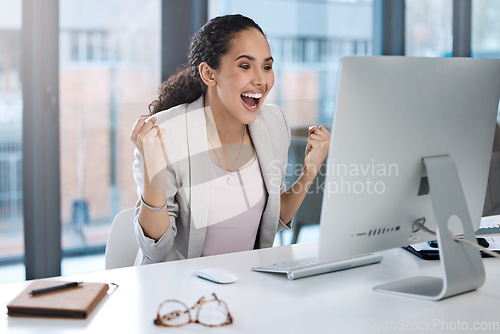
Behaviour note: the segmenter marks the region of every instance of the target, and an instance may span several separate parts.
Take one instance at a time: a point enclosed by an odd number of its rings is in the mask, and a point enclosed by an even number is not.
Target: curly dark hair
[[[231,40],[240,32],[249,29],[256,29],[265,36],[264,32],[252,19],[238,14],[226,15],[213,18],[198,30],[196,34],[191,38],[186,64],[182,65],[178,71],[163,82],[159,89],[159,97],[150,104],[150,114],[152,115],[160,111],[165,110],[180,104],[193,102],[206,92],[207,87],[202,80],[198,72],[198,68],[201,63],[205,62],[212,68],[217,70],[220,65],[220,58],[229,51]]]

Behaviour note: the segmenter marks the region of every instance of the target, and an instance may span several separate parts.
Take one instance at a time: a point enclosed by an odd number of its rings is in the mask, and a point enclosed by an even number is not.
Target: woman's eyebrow
[[[245,58],[246,58],[251,61],[254,61],[255,59],[255,57],[248,55],[241,55],[234,60],[236,61],[240,59]]]
[[[251,61],[255,61],[256,60],[255,57],[248,55],[242,55],[238,56],[235,60],[236,61],[240,59],[245,58]],[[264,59],[265,62],[270,61],[274,61],[273,57],[272,56]]]

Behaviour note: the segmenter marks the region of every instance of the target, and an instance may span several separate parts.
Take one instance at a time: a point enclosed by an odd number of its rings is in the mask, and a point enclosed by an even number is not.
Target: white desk
[[[439,261],[424,261],[399,248],[382,252],[384,261],[379,264],[292,281],[288,281],[285,276],[250,271],[250,267],[274,262],[315,255],[317,243],[309,243],[167,263],[119,269],[64,277],[64,279],[118,283],[120,287],[101,302],[86,320],[7,317],[5,305],[29,283],[25,282],[0,285],[0,304],[4,308],[0,313],[0,333],[180,333],[184,332],[227,333],[336,333],[402,332],[498,333],[500,329],[500,262],[496,259],[484,259],[486,270],[486,283],[481,289],[437,302],[419,300],[374,292],[371,288],[376,284],[417,275],[429,275],[440,276]],[[165,299],[179,299],[192,306],[202,295],[209,296],[213,291],[227,303],[235,322],[231,325],[215,329],[193,324],[177,329],[158,327],[153,324],[158,304]],[[235,284],[220,285],[192,276],[192,270],[208,266],[215,266],[231,269],[240,277]],[[479,330],[488,326],[489,330]]]

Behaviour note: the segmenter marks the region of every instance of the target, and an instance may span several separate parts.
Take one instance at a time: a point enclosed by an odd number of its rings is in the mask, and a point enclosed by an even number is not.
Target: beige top
[[[205,241],[202,252],[202,256],[214,255],[254,249],[257,233],[265,206],[267,202],[267,194],[259,164],[258,159],[254,159],[253,163],[249,166],[236,172],[229,172],[222,169],[211,161],[209,163],[209,210]]]

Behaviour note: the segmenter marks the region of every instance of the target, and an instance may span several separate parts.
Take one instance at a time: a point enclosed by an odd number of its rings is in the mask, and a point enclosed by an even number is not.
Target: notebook
[[[104,283],[85,282],[75,287],[58,290],[35,295],[31,295],[27,292],[34,290],[62,284],[69,282],[50,280],[35,280],[7,305],[8,313],[9,316],[38,316],[59,317],[86,318],[104,297],[108,290],[108,284]]]

